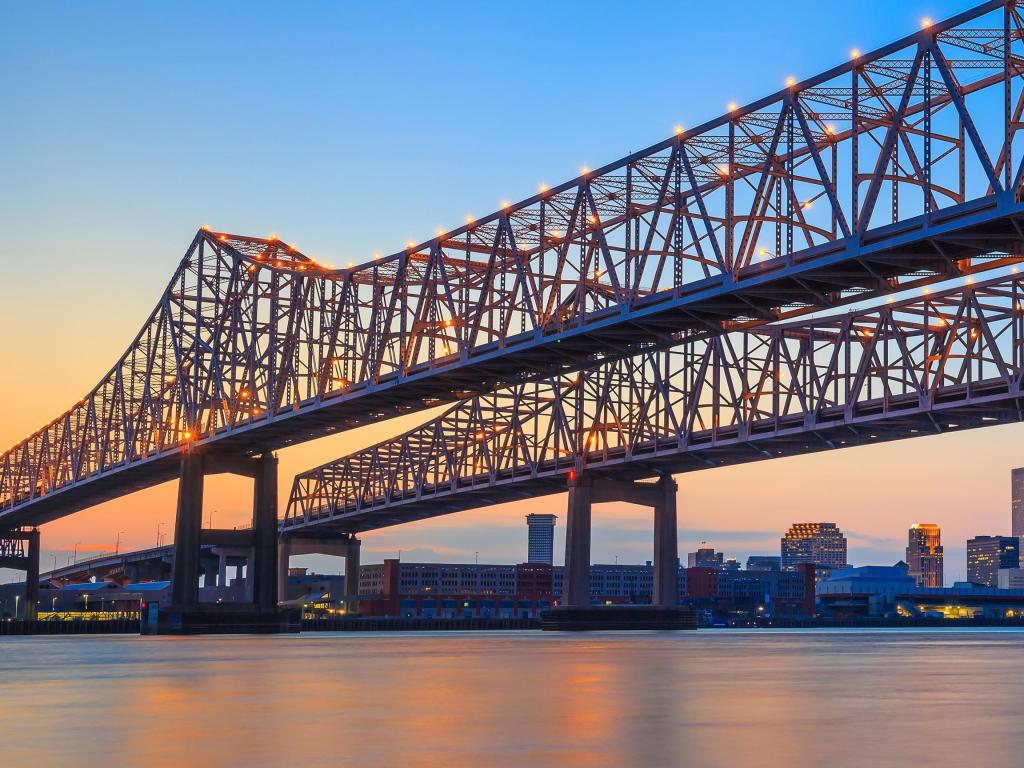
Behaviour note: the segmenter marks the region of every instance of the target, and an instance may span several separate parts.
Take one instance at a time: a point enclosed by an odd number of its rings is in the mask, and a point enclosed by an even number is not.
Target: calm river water
[[[1024,631],[745,631],[709,630],[693,633],[556,635],[536,633],[343,634],[284,637],[123,638],[6,638],[0,641],[0,763],[6,768],[56,766],[422,766],[683,766],[687,768],[755,766],[1024,766]]]

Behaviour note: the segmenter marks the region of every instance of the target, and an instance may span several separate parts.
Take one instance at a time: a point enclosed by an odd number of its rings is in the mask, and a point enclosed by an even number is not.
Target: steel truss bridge
[[[459,402],[449,419],[495,413],[495,422],[538,430],[556,412],[553,442],[523,443],[521,461],[488,439],[486,483],[497,495],[499,473],[526,466],[540,478],[593,458],[641,467],[672,452],[674,468],[796,451],[795,445],[867,438],[851,426],[875,407],[894,428],[899,420],[943,424],[935,397],[954,384],[904,352],[901,374],[931,377],[900,392],[887,373],[853,373],[857,347],[837,321],[816,319],[820,313],[1020,262],[1023,252],[1024,0],[993,0],[785,88],[618,160],[392,254],[343,270],[320,264],[278,239],[199,230],[142,329],[100,383],[62,414],[0,455],[0,530],[38,525],[142,487],[182,477],[178,514],[201,507],[203,473],[230,470],[263,478],[259,514],[267,519],[277,469],[265,459],[271,450],[428,406]],[[439,484],[385,447],[376,449],[393,467],[349,464],[380,478],[378,489],[336,491],[333,476],[288,514],[284,529],[325,519],[335,526],[373,527],[363,511],[389,498],[379,524],[422,515],[407,498]],[[898,320],[876,332],[894,344],[913,342],[911,328]],[[824,365],[824,339],[854,356],[843,365]],[[631,403],[601,404],[601,376]],[[777,378],[753,383],[759,357]],[[475,482],[466,467],[450,467],[452,482]],[[832,386],[852,386],[843,398],[824,394]],[[496,416],[502,408],[522,409],[515,420]],[[809,334],[804,353],[794,346],[799,333]],[[999,358],[1014,371],[1016,350]],[[849,423],[836,432],[837,409]]]
[[[1015,272],[991,280],[824,318],[790,322],[683,343],[664,351],[649,351],[577,373],[524,384],[466,400],[426,425],[295,477],[283,530],[325,527],[354,532],[460,510],[565,490],[568,477],[584,473],[642,478],[1023,420],[1024,340],[1024,277]]]

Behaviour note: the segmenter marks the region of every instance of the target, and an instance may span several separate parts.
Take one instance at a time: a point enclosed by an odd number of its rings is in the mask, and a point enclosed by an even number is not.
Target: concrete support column
[[[228,586],[227,571],[227,555],[223,552],[221,552],[218,557],[218,585],[224,587]]]
[[[658,500],[654,507],[654,566],[652,603],[657,606],[670,607],[678,606],[678,548],[676,499],[677,483],[670,477],[662,477],[657,484]]]
[[[278,540],[277,549],[277,582],[278,600],[282,602],[288,600],[288,573],[290,565],[290,559],[292,546],[289,539],[283,537]]]
[[[38,609],[40,590],[39,586],[40,564],[40,533],[38,529],[34,529],[28,533],[27,542],[26,597],[24,619],[29,620],[34,620],[38,618]]]
[[[360,551],[361,541],[354,536],[348,543],[345,558],[345,565],[344,582],[346,598],[346,613],[359,613],[359,584],[360,562]]]
[[[198,603],[199,577],[199,560],[201,536],[204,474],[204,455],[200,452],[189,450],[182,455],[179,483],[175,530],[171,595],[171,604],[176,608],[194,608]]]
[[[253,557],[249,565],[252,587],[252,599],[261,611],[276,611],[278,600],[277,543],[277,480],[278,460],[271,452],[261,455],[255,478],[253,524],[255,540]]]
[[[590,573],[591,526],[591,486],[580,478],[576,478],[570,481],[569,490],[566,535],[566,548],[562,595],[562,604],[574,607],[585,607],[591,604]]]

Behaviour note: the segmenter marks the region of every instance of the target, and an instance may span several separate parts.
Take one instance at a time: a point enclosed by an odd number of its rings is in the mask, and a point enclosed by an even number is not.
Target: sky
[[[148,315],[198,227],[264,236],[273,231],[319,260],[340,264],[391,252],[533,191],[657,142],[678,124],[693,125],[780,88],[788,76],[806,77],[915,30],[923,17],[946,18],[971,4],[944,0],[892,0],[699,3],[257,3],[16,3],[0,0],[0,228],[0,445],[9,446],[59,413],[95,384],[123,351]],[[1024,426],[1014,425],[693,473],[678,478],[681,556],[704,541],[731,556],[778,553],[780,537],[792,521],[833,520],[848,534],[851,563],[891,563],[901,558],[913,522],[937,522],[943,527],[947,582],[964,576],[966,537],[1009,532],[1009,468],[1024,463]],[[526,559],[525,513],[557,513],[556,563],[564,545],[564,494],[443,517],[363,535],[363,562],[399,555],[405,560],[518,562]],[[43,527],[43,569],[114,548],[133,549],[171,540],[176,489],[172,482],[118,499]],[[594,510],[594,561],[640,563],[653,556],[650,512],[611,503]],[[417,425],[423,414],[296,446],[280,453],[282,506],[293,474]],[[219,476],[208,478],[204,512],[216,528],[244,524],[252,509],[248,482]],[[336,573],[342,562],[322,557],[309,564]]]

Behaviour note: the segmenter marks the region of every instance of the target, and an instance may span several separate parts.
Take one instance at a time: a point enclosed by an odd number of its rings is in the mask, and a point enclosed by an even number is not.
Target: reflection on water
[[[1024,747],[1020,702],[1024,687],[1024,631],[729,631],[716,632],[559,635],[533,633],[345,634],[284,637],[126,638],[93,637],[13,638],[0,640],[0,764],[7,766],[91,765],[118,766],[682,766],[1021,766]]]

